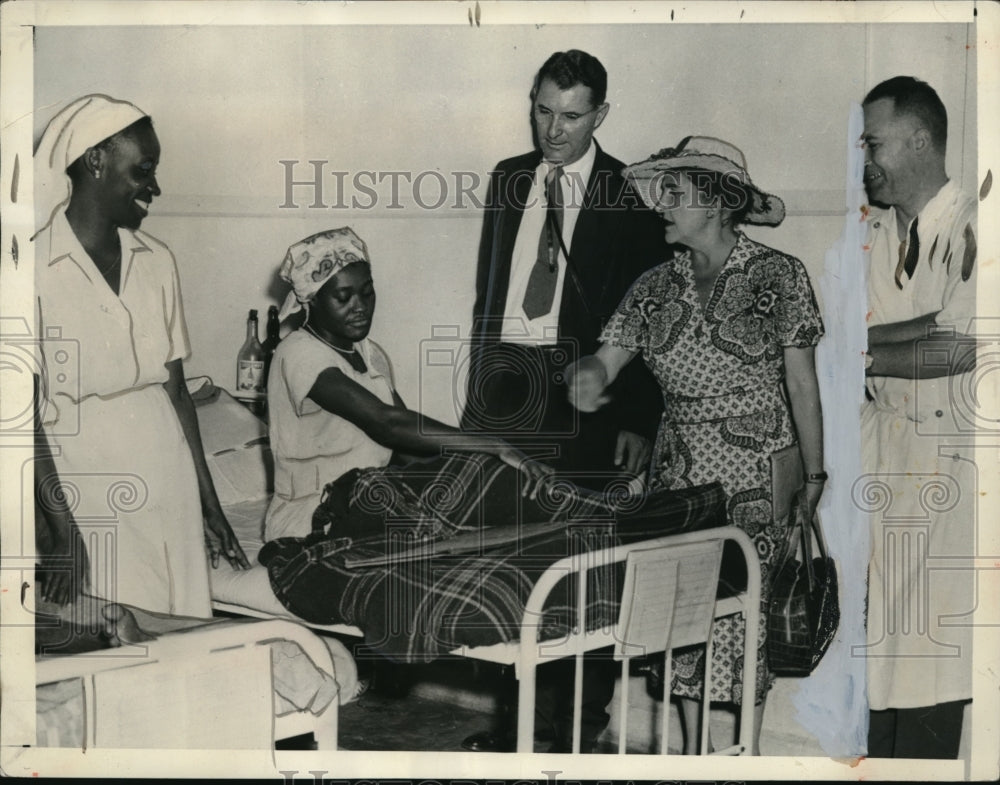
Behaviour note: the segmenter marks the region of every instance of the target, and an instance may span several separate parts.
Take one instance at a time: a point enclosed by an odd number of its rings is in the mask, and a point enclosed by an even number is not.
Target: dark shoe
[[[514,752],[516,748],[516,739],[508,734],[486,731],[473,734],[467,737],[462,741],[461,746],[464,750],[476,752]]]
[[[662,698],[663,694],[663,684],[665,664],[664,659],[654,658],[650,658],[636,669],[639,674],[645,677],[647,693],[651,696]]]

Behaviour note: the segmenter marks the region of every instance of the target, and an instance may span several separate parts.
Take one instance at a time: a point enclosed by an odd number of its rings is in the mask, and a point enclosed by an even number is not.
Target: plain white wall
[[[630,163],[689,134],[719,135],[744,149],[754,181],[785,199],[789,218],[776,230],[750,230],[756,238],[799,256],[814,275],[843,224],[847,109],[879,80],[902,72],[924,78],[938,89],[950,112],[949,171],[969,188],[975,187],[975,132],[974,59],[967,56],[967,25],[606,25],[470,27],[463,26],[261,27],[40,27],[35,38],[36,137],[57,109],[80,94],[102,92],[132,100],[153,116],[163,149],[159,176],[163,193],[143,227],[170,245],[178,260],[194,354],[186,364],[189,375],[206,374],[230,389],[248,308],[263,312],[285,292],[275,273],[287,246],[310,232],[350,224],[370,244],[379,299],[372,336],[390,352],[404,400],[450,422],[456,417],[451,378],[439,369],[421,380],[421,347],[435,325],[457,325],[464,335],[470,320],[481,213],[476,208],[423,210],[403,183],[398,209],[389,209],[389,181],[383,182],[375,210],[311,209],[312,189],[294,189],[298,209],[279,209],[285,198],[285,172],[279,160],[298,160],[294,179],[311,177],[310,159],[327,160],[324,201],[338,202],[333,170],[348,172],[344,197],[368,198],[349,185],[358,171],[475,172],[482,180],[495,161],[531,148],[528,93],[534,71],[552,51],[576,47],[598,55],[609,71],[610,114],[596,136],[607,151]],[[436,182],[424,179],[423,203],[436,201]]]

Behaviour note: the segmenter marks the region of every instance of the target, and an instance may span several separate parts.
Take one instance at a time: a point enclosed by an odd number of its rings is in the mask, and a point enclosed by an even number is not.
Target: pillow
[[[204,452],[220,502],[224,506],[268,497],[273,488],[273,459],[270,450],[266,424],[224,390],[220,390],[216,398],[196,408]]]

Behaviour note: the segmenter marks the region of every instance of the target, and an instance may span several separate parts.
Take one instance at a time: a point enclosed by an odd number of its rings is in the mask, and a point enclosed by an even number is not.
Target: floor
[[[494,713],[495,699],[481,687],[485,675],[481,670],[497,666],[458,659],[423,665],[397,666],[359,662],[360,675],[371,686],[357,699],[339,710],[339,745],[341,749],[359,751],[462,751],[461,741],[473,732],[490,729]],[[613,743],[602,741],[597,748],[598,753],[614,753],[618,750]],[[548,751],[549,742],[536,741],[535,752]]]
[[[467,735],[491,728],[496,706],[495,697],[483,685],[496,665],[459,658],[441,660],[425,665],[395,665],[359,650],[354,651],[360,677],[368,687],[356,700],[339,708],[339,748],[356,751],[462,751],[461,742]],[[779,681],[769,701],[761,742],[763,755],[823,755],[817,743],[783,719],[795,714],[790,702],[791,686]],[[634,673],[629,684],[629,753],[650,754],[656,750],[662,702],[647,695],[644,678]],[[713,742],[724,745],[735,742],[734,714],[724,709],[712,709]],[[597,747],[599,753],[616,754],[618,732],[616,711],[611,707],[612,721]],[[671,715],[670,753],[678,753],[682,735],[676,708]],[[281,745],[286,749],[309,748],[309,740],[288,740]],[[547,751],[549,742],[536,742],[535,752]],[[617,705],[620,682],[612,706]]]
[[[479,674],[483,665],[466,660],[452,660],[426,665],[395,666],[390,664],[373,665],[359,660],[360,676],[371,685],[358,699],[340,709],[339,747],[346,750],[367,751],[462,751],[461,742],[468,735],[491,727],[494,703],[492,697],[481,689]],[[539,746],[538,752],[547,747]]]
[[[353,703],[341,708],[339,723],[339,745],[341,749],[360,751],[370,750],[387,751],[397,750],[418,751],[461,751],[461,741],[475,729],[488,727],[489,714],[430,699],[410,696],[402,699],[370,691]]]
[[[360,677],[368,687],[357,699],[339,709],[339,749],[357,751],[403,751],[462,752],[461,741],[470,734],[490,728],[495,711],[495,700],[483,686],[488,674],[483,670],[498,667],[465,659],[442,660],[428,665],[392,665],[376,658],[367,659],[355,652]],[[819,742],[794,721],[796,710],[792,700],[798,688],[797,679],[778,679],[769,697],[761,737],[761,751],[764,756],[827,757]],[[645,680],[634,671],[629,683],[629,753],[649,754],[655,749],[663,701],[652,698],[643,688]],[[712,708],[712,740],[723,745],[735,742],[734,716],[729,710]],[[597,753],[616,754],[618,729],[615,708],[620,697],[620,680],[611,710],[612,721],[598,745]],[[670,718],[670,752],[676,754],[682,737],[676,710]],[[313,749],[311,737],[280,741],[278,749]],[[546,752],[549,744],[536,741],[535,752]],[[968,736],[963,736],[963,757],[968,758]],[[970,728],[970,717],[966,714],[965,729]],[[644,740],[634,742],[635,730]]]

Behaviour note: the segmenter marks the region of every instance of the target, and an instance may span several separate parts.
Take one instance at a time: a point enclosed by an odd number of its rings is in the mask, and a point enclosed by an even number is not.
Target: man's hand
[[[220,554],[225,556],[234,569],[250,569],[251,566],[233,532],[229,523],[221,509],[215,509],[204,515],[204,529],[207,548],[213,570],[219,563]]]
[[[628,473],[638,475],[645,471],[651,454],[651,443],[643,437],[631,432],[622,430],[618,434],[614,458],[614,463]]]

